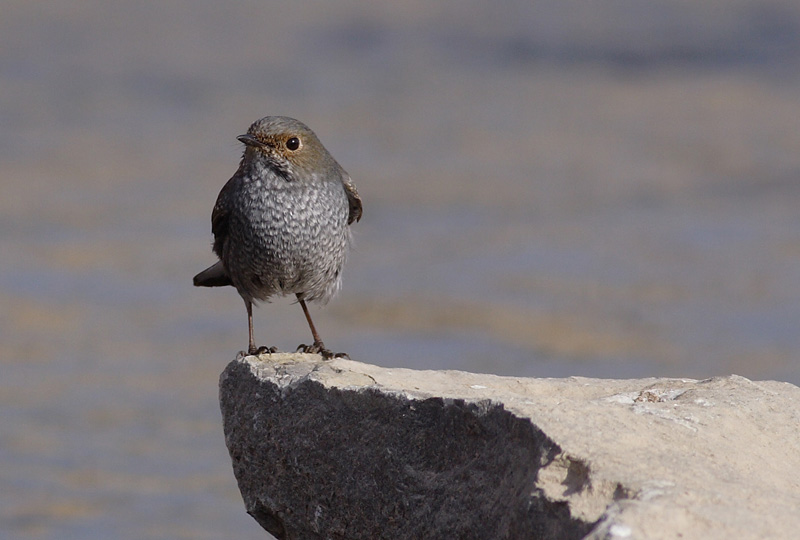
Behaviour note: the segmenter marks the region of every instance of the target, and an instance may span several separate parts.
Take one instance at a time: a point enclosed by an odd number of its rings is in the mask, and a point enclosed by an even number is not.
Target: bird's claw
[[[303,344],[299,345],[296,351],[297,352],[309,354],[319,354],[325,360],[330,360],[334,358],[344,358],[351,359],[346,353],[332,353],[329,349],[325,348],[324,343],[320,341],[316,341],[311,345],[307,345]]]
[[[245,354],[245,351],[240,351],[238,356],[259,356],[265,354],[271,354],[279,352],[278,347],[270,347],[262,346],[258,348],[251,348]]]

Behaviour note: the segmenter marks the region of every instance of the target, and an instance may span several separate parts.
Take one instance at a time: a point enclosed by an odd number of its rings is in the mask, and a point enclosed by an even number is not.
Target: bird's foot
[[[247,352],[241,351],[237,354],[240,356],[259,356],[263,354],[271,354],[279,352],[278,347],[270,347],[262,346],[258,348],[250,348]]]
[[[351,359],[346,353],[334,353],[327,349],[322,341],[316,341],[311,345],[307,345],[303,344],[299,345],[296,351],[297,352],[309,354],[320,354],[324,360],[330,360],[334,358],[344,358]]]

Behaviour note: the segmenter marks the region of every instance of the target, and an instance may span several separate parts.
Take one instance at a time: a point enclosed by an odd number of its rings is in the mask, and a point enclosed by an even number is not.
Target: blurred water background
[[[244,511],[224,444],[217,398],[217,375],[248,341],[244,305],[233,289],[193,289],[191,276],[213,262],[209,216],[218,191],[237,166],[242,146],[235,139],[254,119],[275,114],[294,116],[309,124],[358,185],[366,205],[339,299],[312,313],[326,343],[358,360],[387,366],[463,370],[533,377],[707,377],[724,373],[800,383],[800,6],[793,0],[420,2],[226,2],[170,0],[159,2],[1,0],[0,27],[0,537],[26,539],[265,538],[264,533]],[[289,350],[310,338],[300,309],[285,299],[255,310],[257,341]]]

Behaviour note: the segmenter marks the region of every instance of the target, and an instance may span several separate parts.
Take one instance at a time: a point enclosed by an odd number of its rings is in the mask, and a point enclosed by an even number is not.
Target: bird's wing
[[[360,220],[362,216],[362,201],[354,184],[348,175],[343,182],[349,203],[349,208],[348,225],[349,225]]]
[[[212,212],[212,233],[214,237],[213,251],[221,258],[223,257],[224,245],[227,239],[230,214],[230,194],[237,177],[234,176],[224,185],[219,194]]]

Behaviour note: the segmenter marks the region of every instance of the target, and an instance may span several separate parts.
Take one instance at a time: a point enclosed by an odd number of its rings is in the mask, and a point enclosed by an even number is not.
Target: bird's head
[[[282,175],[289,181],[301,181],[310,180],[321,174],[327,173],[330,168],[338,166],[311,129],[301,122],[292,118],[277,116],[268,116],[253,123],[246,133],[236,138],[246,146],[243,161],[258,162]]]

